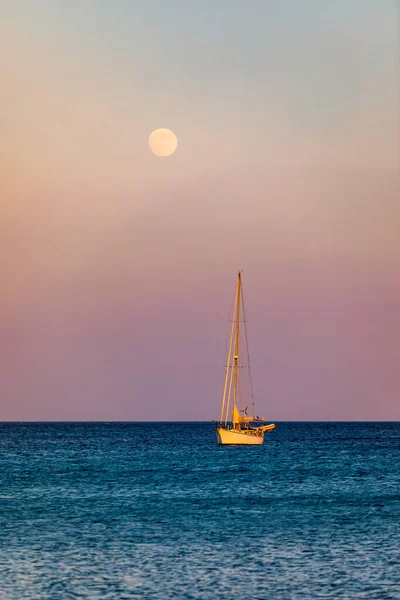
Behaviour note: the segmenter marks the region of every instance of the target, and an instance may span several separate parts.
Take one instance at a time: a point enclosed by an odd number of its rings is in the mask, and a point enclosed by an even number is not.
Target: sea
[[[268,600],[291,599],[400,599],[400,423],[278,423],[274,431],[266,434],[263,447],[217,447],[214,423],[84,423],[0,423],[0,598],[21,600],[106,599]]]

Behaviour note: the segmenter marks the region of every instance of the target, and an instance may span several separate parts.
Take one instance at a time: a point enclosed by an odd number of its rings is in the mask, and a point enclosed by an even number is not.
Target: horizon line
[[[171,423],[209,423],[211,424],[219,422],[216,420],[112,420],[105,420],[100,420],[0,420],[0,424],[4,424],[8,423],[13,424],[47,424],[51,423],[58,424],[69,424],[93,423],[106,424],[113,423],[120,424],[125,423],[129,424],[146,423],[151,424],[158,423],[162,424]],[[378,420],[370,419],[368,420],[274,420],[275,423],[333,423],[337,424],[344,423],[400,423],[400,420]]]

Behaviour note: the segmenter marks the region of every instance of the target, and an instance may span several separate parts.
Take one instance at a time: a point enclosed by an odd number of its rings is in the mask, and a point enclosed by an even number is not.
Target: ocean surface
[[[213,423],[42,423],[30,424],[0,423],[0,599],[101,599],[254,599],[400,599],[400,423],[278,423],[261,447],[218,447]]]

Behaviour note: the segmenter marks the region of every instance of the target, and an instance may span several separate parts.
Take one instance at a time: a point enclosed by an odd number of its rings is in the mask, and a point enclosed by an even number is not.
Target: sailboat
[[[220,419],[216,426],[217,434],[217,441],[219,445],[259,445],[263,443],[265,433],[274,429],[276,424],[264,425],[264,417],[259,418],[255,412],[255,405],[252,385],[245,313],[244,306],[241,271],[238,271],[236,293],[235,297],[227,360],[225,367],[225,374],[221,404]],[[253,415],[248,416],[248,405],[251,401]]]

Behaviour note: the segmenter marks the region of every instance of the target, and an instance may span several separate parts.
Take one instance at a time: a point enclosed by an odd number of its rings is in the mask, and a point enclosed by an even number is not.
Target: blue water
[[[283,423],[266,436],[263,447],[218,447],[212,423],[60,424],[7,424],[0,425],[0,598],[53,600],[79,598],[148,599],[314,599],[342,598],[400,599],[400,423],[348,424]]]

